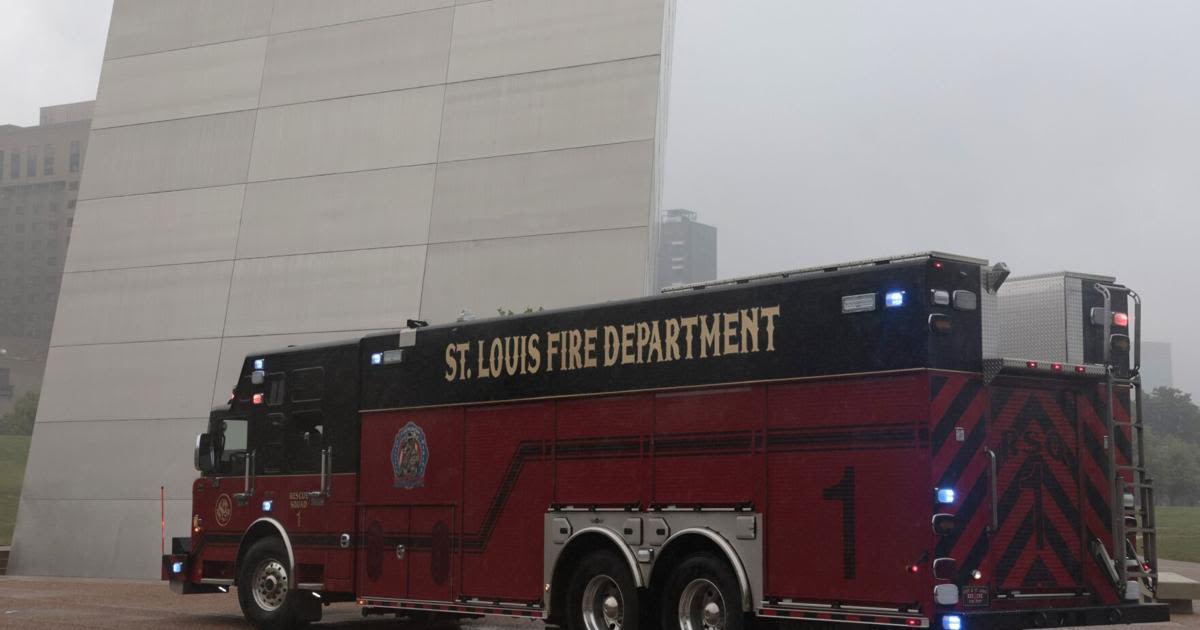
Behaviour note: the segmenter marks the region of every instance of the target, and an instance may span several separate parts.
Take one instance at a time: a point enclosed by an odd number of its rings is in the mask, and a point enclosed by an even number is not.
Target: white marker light
[[[958,615],[945,615],[942,619],[943,630],[962,630],[962,618]]]
[[[264,359],[254,359],[253,366],[254,370],[263,370],[265,363]]]
[[[271,512],[273,507],[273,500],[268,499],[262,502],[262,510],[265,512]]]
[[[372,365],[382,365],[383,361],[383,353],[373,353],[370,359]]]
[[[905,298],[905,291],[892,291],[885,294],[885,305],[890,308],[903,306]]]
[[[950,488],[938,488],[936,491],[937,501],[942,504],[953,504],[956,499],[956,493],[954,489]]]
[[[172,564],[172,572],[175,574],[179,574],[183,572],[184,568],[184,562],[177,561]]]

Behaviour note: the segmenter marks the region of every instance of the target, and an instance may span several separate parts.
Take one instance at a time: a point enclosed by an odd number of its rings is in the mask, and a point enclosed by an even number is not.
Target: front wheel
[[[264,538],[253,543],[244,556],[238,575],[238,601],[245,618],[256,627],[266,630],[280,630],[301,627],[310,621],[320,620],[320,603],[309,593],[297,590],[289,569],[288,555],[282,541],[277,538]]]
[[[638,630],[639,613],[639,594],[627,564],[614,553],[607,551],[596,551],[583,558],[573,575],[568,588],[566,629],[571,630]]]
[[[726,562],[710,553],[698,553],[681,563],[672,573],[663,592],[663,600],[661,608],[663,630],[745,630],[747,623],[741,607],[741,590],[736,577]]]

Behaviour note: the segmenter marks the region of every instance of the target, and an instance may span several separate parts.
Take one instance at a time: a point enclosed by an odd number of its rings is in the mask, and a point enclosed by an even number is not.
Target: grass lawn
[[[30,436],[0,436],[0,546],[10,545],[15,521],[30,441]]]
[[[1156,508],[1158,540],[1158,554],[1160,558],[1183,561],[1200,562],[1200,507],[1160,507]]]

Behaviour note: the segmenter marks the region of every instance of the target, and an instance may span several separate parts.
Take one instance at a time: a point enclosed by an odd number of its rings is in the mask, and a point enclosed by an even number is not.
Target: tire
[[[747,630],[750,625],[741,607],[742,593],[737,579],[726,560],[706,551],[691,555],[673,570],[663,590],[660,610],[662,630]]]
[[[319,620],[321,611],[319,601],[312,597],[310,593],[296,589],[294,579],[289,572],[289,557],[283,543],[279,538],[269,537],[254,542],[246,552],[238,572],[237,589],[238,601],[244,616],[251,624],[264,630],[283,630],[305,627],[309,621]]]
[[[567,589],[565,630],[638,630],[640,617],[639,593],[626,562],[612,551],[595,551],[584,557],[572,575]]]

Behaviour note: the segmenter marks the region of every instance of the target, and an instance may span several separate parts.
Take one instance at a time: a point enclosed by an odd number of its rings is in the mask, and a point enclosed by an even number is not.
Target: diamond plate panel
[[[1001,288],[999,294],[1000,329],[1000,354],[1005,357],[1060,362],[1067,362],[1068,352],[1066,319],[1065,276],[1058,275],[1019,279],[1010,279]]]

